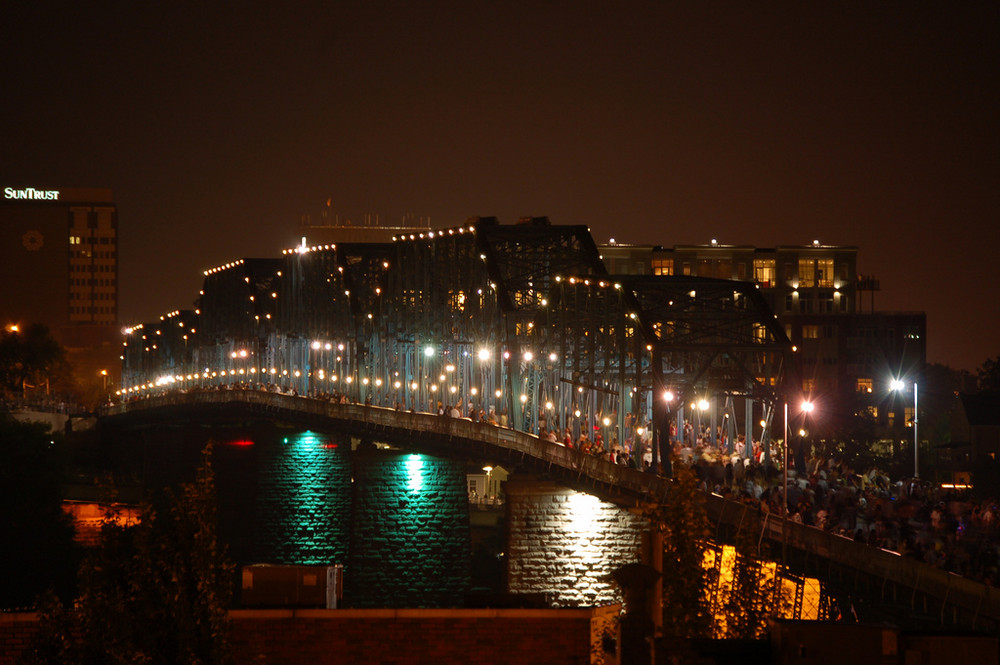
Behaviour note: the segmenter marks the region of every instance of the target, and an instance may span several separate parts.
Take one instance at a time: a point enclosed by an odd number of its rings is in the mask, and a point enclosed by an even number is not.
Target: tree
[[[663,633],[669,638],[761,639],[766,633],[769,618],[789,615],[791,605],[780,564],[765,559],[767,552],[759,552],[754,528],[737,532],[735,547],[717,547],[712,544],[705,494],[699,487],[694,471],[686,465],[674,464],[675,476],[666,500],[641,506],[642,513],[663,536],[663,570],[662,577]],[[673,648],[683,649],[676,640],[671,640]]]
[[[72,520],[62,509],[63,460],[61,456],[63,439],[61,434],[49,434],[44,425],[36,423],[27,424],[0,417],[0,454],[3,458],[0,468],[0,564],[5,580],[0,586],[0,608],[21,608],[33,605],[38,595],[50,588],[66,598],[73,592],[74,571],[79,561],[77,549],[73,542],[74,530]]]
[[[704,495],[691,468],[682,464],[674,464],[675,473],[666,501],[647,504],[641,507],[643,514],[663,536],[662,590],[663,596],[663,630],[666,635],[679,638],[710,637],[712,630],[712,619],[706,599],[706,591],[709,587],[711,575],[704,565],[710,530]]]
[[[978,370],[978,387],[980,391],[1000,391],[1000,356],[988,359],[982,364]]]
[[[142,505],[140,523],[124,527],[110,508],[103,525],[99,545],[86,557],[79,574],[79,595],[72,607],[64,608],[50,602],[43,610],[38,637],[23,662],[84,664],[97,663],[192,663],[207,664],[231,662],[227,620],[231,597],[231,576],[233,569],[216,537],[216,503],[209,447],[193,481]]]
[[[41,324],[32,324],[23,332],[8,329],[0,333],[0,386],[8,390],[23,393],[27,387],[36,387],[67,379],[70,373],[64,348],[52,337],[48,328]]]

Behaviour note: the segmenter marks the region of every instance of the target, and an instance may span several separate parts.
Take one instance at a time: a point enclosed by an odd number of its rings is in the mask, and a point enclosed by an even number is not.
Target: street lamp
[[[789,437],[788,404],[785,400],[784,408],[783,474],[782,507],[782,565],[785,566],[787,561],[787,540],[788,484],[788,461]],[[807,415],[813,412],[815,408],[815,404],[807,400],[801,404],[801,411]]]
[[[919,460],[918,413],[918,385],[916,381],[913,384],[913,415],[914,445],[914,478],[919,478]],[[899,379],[893,378],[890,382],[890,390],[897,392],[902,392],[905,388],[905,383]]]

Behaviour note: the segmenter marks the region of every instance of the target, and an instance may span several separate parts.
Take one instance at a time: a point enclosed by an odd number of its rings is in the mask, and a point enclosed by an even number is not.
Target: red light
[[[236,440],[234,441],[228,442],[227,446],[228,445],[236,446],[241,447],[246,447],[254,445],[254,442],[250,440]]]

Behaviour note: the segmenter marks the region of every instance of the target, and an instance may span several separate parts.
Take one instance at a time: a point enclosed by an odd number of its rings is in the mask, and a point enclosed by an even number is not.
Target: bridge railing
[[[244,404],[254,411],[278,417],[283,413],[298,418],[305,416],[324,422],[337,422],[345,431],[374,438],[383,437],[399,442],[450,442],[454,446],[478,444],[502,449],[508,457],[513,453],[538,465],[552,467],[563,476],[574,475],[581,481],[602,486],[605,492],[658,496],[664,495],[668,483],[658,476],[606,460],[524,432],[487,423],[420,412],[302,397],[265,391],[236,389],[165,393],[161,395],[106,407],[102,415],[117,416],[177,406],[199,408],[220,405]]]
[[[1000,627],[1000,590],[985,584],[927,564],[919,560],[878,548],[814,527],[783,519],[778,515],[758,512],[757,508],[710,493],[708,503],[709,514],[718,527],[724,524],[735,530],[750,530],[773,543],[784,543],[788,548],[802,552],[816,561],[825,560],[863,573],[880,582],[883,589],[890,584],[905,588],[909,597],[900,600],[913,605],[918,594],[924,594],[938,600],[943,625],[946,613],[959,611],[965,619],[962,623],[971,627]]]

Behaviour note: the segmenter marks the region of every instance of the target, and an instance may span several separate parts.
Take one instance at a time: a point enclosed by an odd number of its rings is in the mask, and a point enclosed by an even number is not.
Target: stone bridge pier
[[[576,491],[549,481],[513,476],[506,485],[507,511],[507,581],[509,591],[516,594],[542,594],[547,604],[562,607],[589,607],[621,602],[621,594],[610,573],[623,565],[640,561],[647,522],[628,510],[592,495]]]

